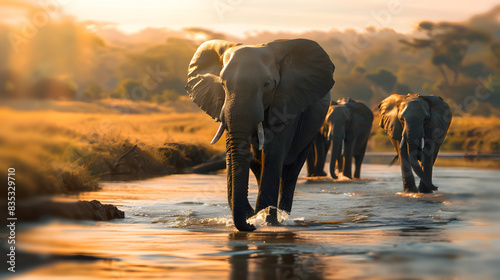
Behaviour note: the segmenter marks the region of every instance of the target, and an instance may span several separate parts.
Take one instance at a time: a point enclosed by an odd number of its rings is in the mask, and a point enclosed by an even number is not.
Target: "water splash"
[[[248,222],[253,224],[257,227],[261,227],[268,226],[268,222],[266,220],[267,216],[270,215],[271,208],[272,209],[277,211],[277,219],[280,224],[284,224],[289,215],[290,214],[285,211],[272,206],[270,206],[260,211],[256,214],[250,218],[249,217]]]
[[[164,224],[168,227],[176,228],[197,229],[201,228],[208,229],[206,228],[217,229],[222,229],[230,227],[234,225],[231,217],[227,216],[227,217],[200,218],[192,217],[177,217],[173,219],[166,219],[158,220],[151,222],[154,224]]]

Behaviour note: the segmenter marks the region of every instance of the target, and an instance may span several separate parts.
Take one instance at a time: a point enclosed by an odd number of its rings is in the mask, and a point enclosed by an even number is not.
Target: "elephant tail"
[[[391,166],[398,161],[399,157],[400,156],[396,155],[393,160],[389,163],[389,168]]]

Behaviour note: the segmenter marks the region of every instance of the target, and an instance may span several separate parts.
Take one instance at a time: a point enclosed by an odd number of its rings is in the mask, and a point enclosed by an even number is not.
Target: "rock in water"
[[[35,199],[37,200],[26,201],[25,203],[19,204],[17,211],[17,216],[19,220],[35,220],[45,216],[79,220],[88,220],[105,221],[120,218],[124,218],[124,212],[120,210],[114,205],[104,205],[96,200],[88,201],[66,202],[61,202],[43,199]]]

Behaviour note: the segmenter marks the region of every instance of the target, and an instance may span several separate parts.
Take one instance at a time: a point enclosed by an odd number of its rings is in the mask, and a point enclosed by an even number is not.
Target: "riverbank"
[[[42,195],[98,190],[101,180],[131,180],[163,175],[181,173],[196,165],[204,162],[214,155],[225,151],[224,140],[214,145],[208,145],[218,127],[217,123],[194,105],[186,96],[173,103],[164,105],[126,100],[105,99],[92,102],[35,100],[11,100],[0,105],[0,116],[4,121],[0,136],[0,175],[6,175],[8,168],[15,168],[17,172],[17,185],[16,196],[20,199]],[[484,159],[480,158],[482,154],[498,153],[500,148],[500,119],[479,117],[455,117],[436,164],[442,166],[468,166],[486,168],[500,168],[498,161],[494,158]],[[388,138],[378,126],[375,118],[368,150],[372,152],[394,152]],[[368,153],[365,162],[389,164],[384,157],[373,156]],[[445,152],[456,152],[472,155],[461,158],[449,158]],[[4,197],[6,193],[0,193],[0,197]]]
[[[0,107],[0,116],[4,122],[0,134],[0,174],[6,176],[9,168],[16,169],[16,200],[42,195],[98,190],[100,180],[134,179],[178,173],[185,169],[204,162],[224,148],[221,144],[212,147],[208,144],[218,125],[201,113],[187,112],[176,112],[171,108],[164,108],[157,105],[120,101],[115,105],[112,100],[99,104],[63,101],[46,101],[21,103],[25,108]],[[0,197],[5,197],[6,193],[1,192]]]

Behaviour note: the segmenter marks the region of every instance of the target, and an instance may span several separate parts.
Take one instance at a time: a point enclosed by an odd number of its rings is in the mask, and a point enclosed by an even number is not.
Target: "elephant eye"
[[[268,91],[271,90],[274,85],[272,84],[274,84],[271,80],[267,80],[264,84],[263,87],[264,91]]]
[[[430,118],[430,114],[425,114],[424,121],[424,122],[428,122]]]

